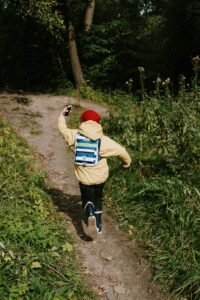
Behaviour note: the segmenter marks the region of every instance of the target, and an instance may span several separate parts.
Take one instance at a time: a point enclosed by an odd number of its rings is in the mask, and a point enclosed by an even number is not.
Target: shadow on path
[[[84,220],[84,216],[81,204],[81,200],[80,196],[75,196],[65,193],[61,190],[53,188],[52,190],[51,188],[51,193],[53,201],[54,204],[58,207],[59,211],[63,212],[67,214],[71,220],[78,235],[83,241],[88,242],[93,240],[85,233],[83,226]]]

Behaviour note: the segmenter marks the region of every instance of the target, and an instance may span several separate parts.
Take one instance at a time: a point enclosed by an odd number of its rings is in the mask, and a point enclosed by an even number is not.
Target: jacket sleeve
[[[62,136],[65,140],[69,146],[70,148],[73,144],[74,145],[75,138],[77,131],[77,129],[69,129],[67,126],[65,118],[62,113],[61,113],[58,119],[58,128]]]
[[[113,140],[106,136],[103,136],[102,139],[100,155],[105,158],[114,156],[117,157],[122,160],[124,164],[130,165],[131,163],[131,158],[126,149],[119,144]]]

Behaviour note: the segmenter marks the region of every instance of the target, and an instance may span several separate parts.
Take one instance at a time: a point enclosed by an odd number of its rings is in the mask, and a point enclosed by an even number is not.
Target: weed
[[[164,85],[159,80],[155,93],[151,96],[146,97],[143,84],[142,88],[143,94],[142,102],[135,99],[115,97],[119,100],[115,106],[115,113],[110,121],[104,121],[106,133],[116,139],[129,149],[133,160],[131,168],[126,172],[120,170],[118,162],[114,160],[111,161],[111,170],[106,192],[106,202],[108,207],[112,207],[112,211],[119,222],[129,233],[131,238],[136,238],[145,246],[146,254],[155,272],[155,279],[162,283],[167,292],[191,299],[200,299],[200,278],[199,265],[200,261],[199,238],[200,224],[199,220],[200,208],[200,153],[200,108],[199,104],[200,96],[198,83],[199,59],[195,58],[195,68],[194,88],[187,90],[185,84],[185,78],[181,78],[180,91],[175,98],[166,86],[169,82]],[[140,72],[143,81],[143,68]]]
[[[55,299],[93,299],[94,295],[87,288],[86,283],[77,270],[77,266],[75,260],[73,240],[67,233],[65,221],[57,212],[51,201],[49,189],[46,185],[46,175],[40,170],[38,170],[33,156],[24,141],[16,135],[13,131],[7,124],[0,122],[0,213],[0,230],[1,234],[0,241],[0,299]]]

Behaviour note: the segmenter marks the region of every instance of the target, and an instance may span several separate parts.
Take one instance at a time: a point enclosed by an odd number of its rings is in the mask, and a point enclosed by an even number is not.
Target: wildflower
[[[170,84],[170,78],[167,78],[165,81],[165,82],[167,85]]]
[[[161,83],[162,81],[160,77],[157,77],[156,82],[157,83]]]
[[[166,80],[162,82],[163,87],[164,86],[168,86],[170,83],[170,78],[167,78]]]
[[[128,86],[129,92],[132,88],[133,84],[133,79],[131,78],[129,78],[128,81],[127,81],[124,83]]]
[[[193,57],[192,60],[195,64],[196,63],[200,62],[200,58],[198,54],[197,56]]]
[[[128,78],[128,82],[127,80],[125,84],[128,85],[132,84],[133,83],[133,79],[131,77],[129,80]]]
[[[186,80],[186,77],[183,75],[181,75],[180,78],[183,82],[184,81]]]
[[[192,60],[193,68],[194,66],[194,71],[199,71],[200,67],[200,58],[198,54],[197,56],[193,57]]]
[[[140,66],[139,65],[138,69],[140,73],[143,73],[144,72],[144,68]]]

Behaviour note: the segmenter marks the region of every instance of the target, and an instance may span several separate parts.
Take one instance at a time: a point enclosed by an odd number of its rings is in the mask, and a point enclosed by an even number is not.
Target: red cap
[[[81,122],[85,122],[91,120],[96,122],[99,123],[101,119],[100,115],[95,111],[91,110],[87,110],[83,112],[81,116]]]

